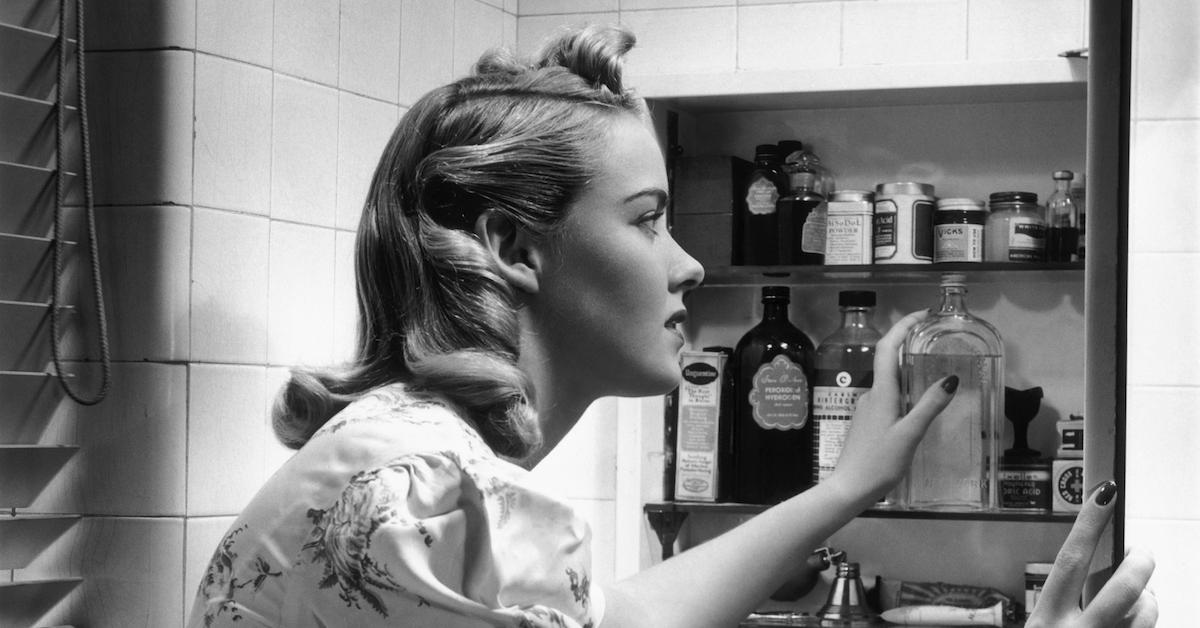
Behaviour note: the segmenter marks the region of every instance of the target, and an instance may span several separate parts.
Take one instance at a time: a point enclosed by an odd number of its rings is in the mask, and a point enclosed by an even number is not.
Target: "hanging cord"
[[[70,398],[82,405],[95,405],[107,397],[111,384],[111,365],[95,224],[86,97],[84,53],[84,21],[83,0],[75,0],[76,34],[75,58],[76,64],[76,85],[78,96],[78,110],[83,170],[82,175],[94,302],[96,309],[102,368],[102,380],[100,389],[94,397],[86,398],[71,388],[64,373],[58,340],[60,327],[59,296],[62,271],[63,223],[63,212],[66,199],[65,140],[66,110],[67,22],[68,0],[59,0],[59,21],[56,116],[56,200],[53,224],[53,264],[52,291],[50,303],[51,325],[50,341],[56,374],[62,388]]]

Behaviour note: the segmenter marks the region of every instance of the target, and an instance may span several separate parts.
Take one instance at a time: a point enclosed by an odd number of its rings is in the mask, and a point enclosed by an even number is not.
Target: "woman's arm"
[[[874,387],[861,398],[836,471],[830,479],[766,511],[734,529],[605,589],[608,603],[602,628],[651,626],[657,628],[710,626],[724,628],[736,625],[803,563],[804,557],[898,482],[909,466],[915,447],[933,418],[948,404],[958,383],[954,376],[929,389],[910,413],[900,418],[899,349],[909,329],[925,317],[925,311],[908,315],[889,330],[876,346]]]

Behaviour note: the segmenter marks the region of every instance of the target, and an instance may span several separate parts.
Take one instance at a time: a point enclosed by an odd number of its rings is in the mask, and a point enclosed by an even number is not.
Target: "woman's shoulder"
[[[367,446],[386,449],[390,458],[398,455],[440,452],[453,452],[459,455],[473,457],[494,455],[462,412],[452,403],[439,395],[412,391],[399,382],[378,388],[360,398],[333,417],[315,433],[306,447],[320,447],[324,444],[345,447]]]

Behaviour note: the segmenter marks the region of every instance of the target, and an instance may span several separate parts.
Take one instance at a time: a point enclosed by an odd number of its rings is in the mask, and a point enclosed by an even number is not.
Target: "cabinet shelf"
[[[940,511],[872,508],[861,513],[858,517],[924,520],[956,520],[1010,522],[1074,523],[1075,513],[1048,513],[1001,511]],[[739,503],[673,502],[646,503],[643,508],[645,513],[660,512],[673,512],[730,515],[754,515],[766,510],[769,506]]]
[[[1084,261],[1053,263],[1004,263],[1000,262],[874,265],[816,266],[724,266],[707,268],[703,287],[731,287],[781,284],[790,285],[867,284],[885,281],[890,284],[905,283],[924,284],[936,280],[940,274],[950,272],[965,273],[970,283],[999,283],[1011,281],[1079,281],[1083,278]]]

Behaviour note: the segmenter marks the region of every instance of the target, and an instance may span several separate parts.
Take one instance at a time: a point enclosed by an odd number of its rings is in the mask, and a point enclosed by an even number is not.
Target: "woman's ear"
[[[542,263],[541,253],[530,234],[507,217],[495,211],[483,211],[476,220],[474,233],[490,255],[497,271],[512,287],[525,293],[534,294],[539,291],[539,279]]]

